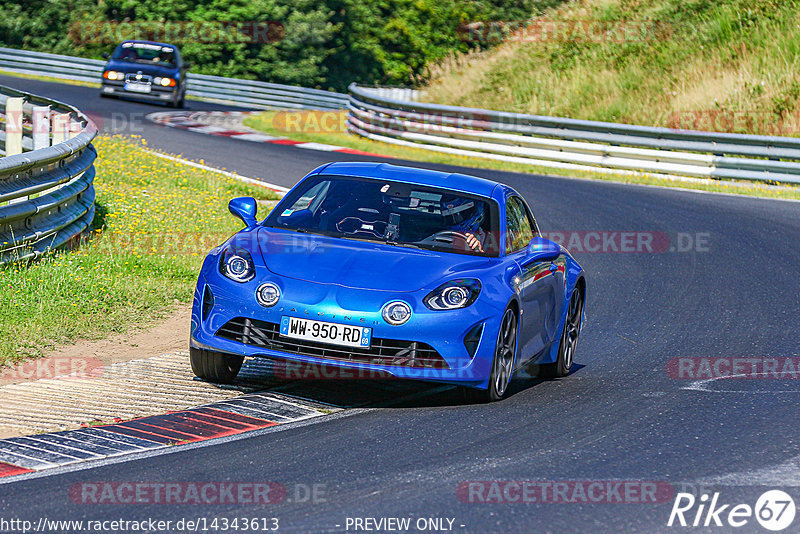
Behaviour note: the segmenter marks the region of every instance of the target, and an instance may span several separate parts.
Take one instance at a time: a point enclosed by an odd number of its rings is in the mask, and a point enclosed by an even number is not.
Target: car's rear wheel
[[[539,376],[547,378],[553,378],[562,377],[568,375],[572,366],[582,323],[584,308],[584,301],[582,292],[578,286],[573,291],[570,300],[559,345],[558,353],[556,361],[549,364],[540,365]]]
[[[205,380],[213,382],[227,384],[232,382],[236,377],[243,364],[244,357],[232,355],[191,347],[190,350],[190,361],[193,372],[198,377]]]
[[[507,308],[503,315],[496,344],[494,357],[487,390],[482,390],[470,388],[466,390],[467,397],[474,402],[492,402],[502,399],[507,392],[513,373],[514,360],[516,354],[518,321],[515,311],[511,308]]]

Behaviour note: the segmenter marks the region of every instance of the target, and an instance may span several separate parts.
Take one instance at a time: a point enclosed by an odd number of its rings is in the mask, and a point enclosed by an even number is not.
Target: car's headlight
[[[104,78],[114,81],[115,80],[122,80],[124,77],[124,73],[116,71],[105,71],[104,74]]]
[[[221,273],[228,278],[234,281],[243,283],[252,280],[255,275],[255,267],[249,252],[239,247],[228,247],[221,256],[219,268]]]
[[[173,87],[176,85],[176,81],[174,79],[167,77],[154,77],[152,83],[155,85],[159,85],[165,87]]]
[[[472,304],[477,298],[481,289],[481,283],[476,279],[458,279],[443,284],[437,288],[425,297],[424,302],[427,307],[432,310],[450,310],[464,308]]]

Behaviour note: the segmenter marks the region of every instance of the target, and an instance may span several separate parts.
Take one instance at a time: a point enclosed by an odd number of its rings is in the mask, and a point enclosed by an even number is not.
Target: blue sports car
[[[502,398],[515,371],[526,365],[538,365],[538,376],[559,377],[569,374],[583,320],[586,284],[584,271],[564,247],[541,237],[534,216],[524,199],[510,187],[477,177],[376,163],[330,163],[314,170],[295,186],[260,224],[256,219],[256,201],[248,197],[232,199],[229,209],[246,227],[207,255],[199,276],[192,313],[190,355],[193,372],[202,379],[224,383],[234,380],[246,356],[265,358],[465,386],[475,400],[492,401]]]

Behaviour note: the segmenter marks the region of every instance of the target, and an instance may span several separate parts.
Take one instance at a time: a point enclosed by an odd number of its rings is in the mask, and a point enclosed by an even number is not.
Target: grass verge
[[[53,346],[82,338],[97,339],[114,332],[124,332],[153,322],[168,313],[173,305],[190,302],[199,269],[206,252],[240,228],[241,224],[228,213],[227,202],[231,197],[249,195],[263,201],[277,199],[276,195],[268,189],[246,184],[216,173],[157,157],[132,141],[117,137],[99,137],[95,142],[98,153],[95,184],[97,213],[91,235],[75,250],[58,252],[30,265],[13,265],[0,268],[0,365],[39,355]]]
[[[439,103],[583,119],[700,130],[771,135],[800,136],[800,82],[796,74],[800,60],[800,0],[636,0],[585,0],[565,3],[507,33],[504,42],[492,50],[453,57],[432,68],[426,99]]]
[[[307,112],[279,112],[269,111],[248,116],[243,121],[244,125],[274,136],[284,137],[303,142],[314,142],[335,145],[406,160],[517,172],[521,173],[554,175],[628,183],[651,185],[771,198],[800,199],[800,187],[784,186],[779,187],[749,182],[661,178],[642,174],[635,175],[559,169],[539,166],[505,162],[478,157],[444,154],[420,148],[408,147],[375,141],[347,133],[344,128],[344,112],[323,112],[327,114],[338,114],[338,120],[333,120]],[[329,128],[319,128],[320,124],[337,125]]]

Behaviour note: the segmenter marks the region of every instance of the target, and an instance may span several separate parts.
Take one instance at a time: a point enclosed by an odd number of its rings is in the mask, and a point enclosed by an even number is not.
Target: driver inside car
[[[451,231],[461,234],[465,237],[466,244],[471,250],[482,253],[484,252],[484,244],[488,235],[483,226],[486,219],[485,206],[484,202],[477,202],[465,198],[461,198],[453,202],[446,203],[442,212],[446,221],[450,226]]]

